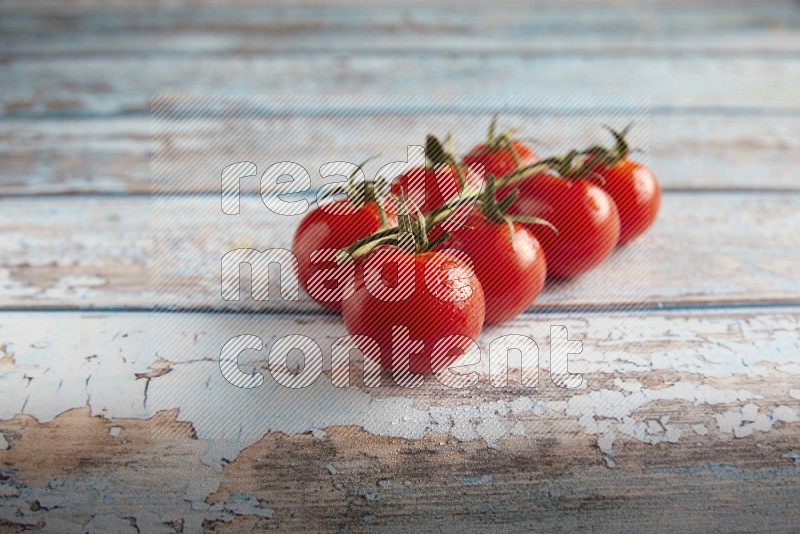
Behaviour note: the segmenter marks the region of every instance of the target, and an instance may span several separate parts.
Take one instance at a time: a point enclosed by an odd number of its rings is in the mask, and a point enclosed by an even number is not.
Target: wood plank
[[[222,215],[217,195],[164,197],[152,210],[149,197],[124,198],[64,197],[53,203],[33,198],[0,199],[0,228],[4,236],[2,243],[2,306],[7,308],[72,307],[147,307],[154,303],[201,309],[226,305],[219,297],[219,262],[224,254],[236,248],[288,248],[297,219],[271,214],[256,196],[243,197],[241,216]],[[562,309],[613,308],[795,302],[800,301],[800,288],[795,281],[799,238],[787,229],[800,225],[800,197],[796,194],[766,194],[736,193],[694,194],[666,193],[659,222],[644,239],[620,251],[601,268],[573,282],[551,285],[536,303],[536,309]],[[304,295],[299,302],[270,301],[250,302],[245,308],[259,310],[316,310]],[[155,301],[148,291],[149,273],[157,277],[169,272],[173,278],[162,287]],[[153,236],[163,253],[150,257]]]
[[[101,12],[113,12],[134,13],[156,10],[219,7],[219,0],[146,0],[132,4],[124,0],[71,0],[68,5],[70,13]],[[753,7],[754,3],[744,0],[613,0],[605,3],[611,6],[627,5],[633,7],[648,7],[677,8],[688,5]],[[58,0],[38,0],[34,3],[23,0],[5,0],[0,6],[0,11],[15,13],[37,13],[50,12],[57,13],[64,8],[65,3]],[[521,6],[531,4],[541,8],[550,8],[564,4],[577,8],[585,8],[598,5],[598,0],[500,0],[496,4],[503,7]],[[270,5],[284,7],[306,6],[320,8],[330,7],[333,3],[329,0],[273,0]],[[372,5],[391,7],[397,4],[391,0],[346,0],[334,4],[340,6],[367,8]],[[253,0],[230,0],[224,5],[239,8],[254,8],[264,4]],[[437,0],[437,5],[450,6],[459,5],[478,6],[482,3],[478,0]],[[408,0],[407,4],[416,8],[431,4],[423,0]]]
[[[0,8],[0,12],[13,13],[28,13],[35,14],[47,12],[82,13],[108,12],[113,13],[134,13],[157,10],[196,8],[217,8],[223,5],[243,9],[263,6],[263,2],[252,0],[229,0],[225,2],[218,0],[145,0],[132,4],[124,0],[71,0],[67,6],[59,0],[38,0],[34,3],[23,0],[4,0]],[[607,6],[611,9],[622,6],[645,8],[669,8],[676,9],[688,6],[709,7],[720,7],[731,6],[754,8],[757,4],[744,0],[500,0],[496,5],[509,8],[523,6],[531,4],[543,9],[566,5],[576,9],[595,7],[599,5]],[[306,6],[319,9],[342,7],[368,8],[372,6],[391,7],[397,4],[391,0],[344,0],[333,2],[329,0],[273,0],[269,5],[284,8]],[[436,0],[435,5],[479,7],[482,3],[478,0]],[[416,8],[432,4],[431,0],[408,0],[407,4]]]
[[[278,117],[267,119],[237,119],[232,126],[230,121],[196,122],[184,129],[177,124],[159,136],[171,140],[170,156],[181,168],[174,170],[199,179],[181,181],[160,189],[175,192],[218,192],[217,172],[240,157],[255,162],[261,170],[278,160],[299,161],[310,171],[314,185],[322,183],[317,171],[323,162],[344,159],[358,163],[373,155],[382,155],[378,162],[400,156],[406,144],[420,143],[426,133],[435,129],[437,133],[456,132],[457,149],[462,152],[484,137],[490,115],[423,114],[374,116]],[[150,163],[152,126],[149,117],[120,117],[74,121],[55,119],[0,121],[0,195],[71,193],[149,193],[151,189]],[[708,189],[797,190],[800,185],[793,175],[800,166],[800,122],[794,117],[729,116],[681,114],[655,115],[637,126],[637,145],[643,148],[664,189]],[[524,128],[524,134],[545,142],[535,144],[542,154],[558,153],[574,146],[587,146],[593,142],[609,143],[599,124],[624,127],[625,117],[601,116],[582,118],[535,116],[511,112],[501,115],[503,126]],[[243,188],[258,191],[256,182],[243,184]]]
[[[67,8],[61,6],[45,11],[29,4],[5,8],[0,24],[0,45],[7,57],[61,57],[166,55],[213,55],[283,53],[330,50],[369,53],[415,53],[433,51],[467,54],[629,54],[680,53],[684,52],[754,54],[800,52],[800,10],[792,2],[743,3],[659,3],[591,2],[569,10],[560,3],[530,2],[505,7],[481,2],[459,3],[459,10],[446,3],[390,4],[351,2],[344,4],[241,5],[179,6],[172,4],[158,6],[158,16],[132,5],[123,11],[109,8],[103,3],[88,11],[72,4]]]
[[[220,95],[261,94],[321,94],[336,93],[379,94],[484,94],[503,95],[538,94],[561,95],[604,95],[621,93],[650,96],[652,108],[660,112],[682,109],[747,110],[759,112],[800,109],[796,87],[800,85],[800,62],[790,58],[780,58],[622,57],[529,57],[501,55],[490,60],[476,55],[452,56],[446,54],[357,56],[335,53],[295,55],[269,54],[261,56],[232,55],[221,58],[193,57],[113,58],[10,60],[6,65],[5,85],[0,101],[4,116],[32,117],[53,114],[70,117],[145,112],[153,94],[187,93]],[[619,73],[637,73],[624,78]]]
[[[525,333],[540,342],[541,354],[548,354],[547,328],[551,324],[564,324],[585,349],[571,358],[571,371],[583,375],[584,388],[564,390],[551,384],[544,363],[537,389],[522,388],[513,373],[507,388],[492,388],[484,378],[468,390],[452,390],[430,379],[418,390],[390,386],[375,388],[333,388],[325,375],[306,390],[283,389],[270,379],[265,353],[242,358],[268,377],[260,389],[242,390],[224,382],[216,359],[229,331],[259,333],[270,343],[287,332],[311,334],[326,351],[330,340],[345,332],[335,317],[280,316],[225,317],[195,314],[172,314],[152,319],[148,314],[56,313],[0,313],[0,392],[0,434],[3,438],[0,522],[7,529],[37,526],[59,531],[183,531],[279,528],[322,531],[372,527],[398,528],[568,528],[572,530],[723,529],[791,531],[800,519],[796,505],[800,390],[799,341],[800,314],[796,308],[766,310],[757,308],[696,313],[655,312],[650,314],[534,314],[483,333],[481,344],[506,333]]]

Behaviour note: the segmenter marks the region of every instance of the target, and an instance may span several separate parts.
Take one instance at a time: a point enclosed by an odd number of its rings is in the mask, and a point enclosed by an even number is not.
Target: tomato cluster
[[[495,136],[493,123],[487,142],[477,145],[460,160],[446,151],[434,137],[428,136],[428,164],[401,175],[385,188],[387,195],[378,194],[377,183],[348,184],[344,212],[318,206],[303,219],[294,236],[293,249],[299,263],[299,280],[310,296],[329,310],[341,312],[347,329],[368,356],[378,359],[385,368],[396,370],[400,360],[405,371],[428,374],[446,368],[472,344],[484,325],[506,321],[529,308],[544,288],[547,279],[574,278],[605,262],[617,248],[640,236],[653,224],[660,206],[661,190],[651,170],[631,159],[626,132],[610,130],[616,141],[612,148],[596,146],[542,159],[524,142],[507,134]],[[482,168],[484,178],[477,189],[465,176]],[[355,284],[345,289],[341,270],[354,273]],[[351,195],[361,185],[368,194]],[[330,298],[338,289],[340,298]],[[402,352],[405,360],[393,357]]]

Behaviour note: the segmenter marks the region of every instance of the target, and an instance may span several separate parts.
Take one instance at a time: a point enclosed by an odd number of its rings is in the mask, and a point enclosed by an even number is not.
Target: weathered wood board
[[[461,153],[484,138],[491,116],[487,114],[472,116],[470,130],[451,114],[422,114],[397,116],[279,117],[236,120],[236,135],[220,121],[196,124],[190,132],[176,124],[162,137],[171,141],[170,155],[183,165],[183,172],[196,174],[197,180],[177,183],[168,189],[177,192],[219,192],[218,174],[223,166],[242,158],[258,163],[261,172],[275,161],[294,160],[306,166],[315,184],[321,181],[317,171],[322,163],[343,159],[358,163],[371,156],[381,155],[383,159],[400,158],[407,144],[420,144],[431,130],[440,135],[456,130],[456,147]],[[7,195],[78,193],[151,193],[151,119],[147,117],[106,117],[72,121],[57,119],[0,121],[0,193]],[[800,123],[795,116],[711,115],[690,113],[650,116],[640,128],[647,128],[650,136],[639,135],[638,142],[665,189],[718,190],[798,190],[800,183],[793,176],[800,163]],[[524,128],[524,134],[539,140],[535,145],[544,156],[597,142],[608,144],[601,123],[625,127],[625,117],[602,120],[508,114],[501,114],[501,125]],[[243,184],[244,189],[257,190],[257,182]],[[260,143],[254,143],[249,135],[260,135]]]
[[[7,445],[0,452],[0,524],[12,529],[27,525],[61,529],[171,531],[208,529],[285,528],[321,530],[383,528],[531,528],[623,530],[666,527],[693,530],[792,530],[800,481],[797,433],[800,405],[798,309],[741,309],[698,312],[531,314],[483,332],[480,344],[506,333],[524,333],[539,341],[542,356],[548,354],[548,325],[563,324],[583,345],[583,353],[571,356],[571,371],[583,374],[584,386],[570,391],[550,384],[545,358],[538,388],[523,388],[513,371],[507,388],[492,388],[485,378],[468,390],[453,390],[430,380],[419,390],[402,389],[385,376],[382,387],[368,391],[359,385],[337,390],[325,374],[306,390],[278,387],[270,377],[265,353],[242,357],[268,377],[260,388],[244,391],[223,381],[217,360],[226,324],[263,336],[267,345],[284,333],[303,333],[317,339],[327,358],[329,341],[345,332],[337,318],[244,316],[116,314],[70,312],[0,313],[0,394],[0,434]],[[168,321],[168,336],[152,337],[153,321]]]
[[[795,531],[800,523],[800,327],[798,155],[800,151],[800,9],[795,1],[708,0],[522,1],[275,0],[266,5],[248,0],[144,0],[2,0],[0,9],[0,531],[90,532],[389,531]],[[661,216],[650,236],[617,253],[607,265],[570,284],[550,285],[531,311],[482,333],[478,383],[467,390],[454,390],[429,378],[420,389],[401,388],[385,373],[378,388],[365,388],[357,364],[348,389],[331,386],[330,343],[346,333],[339,317],[321,313],[304,295],[299,302],[242,303],[233,308],[261,313],[207,313],[219,303],[219,259],[231,248],[288,246],[297,219],[270,215],[256,195],[244,196],[241,216],[227,218],[219,212],[219,172],[226,165],[247,158],[263,169],[276,160],[295,159],[309,168],[317,188],[319,164],[329,160],[397,159],[426,133],[455,130],[460,151],[480,139],[494,112],[509,126],[523,125],[543,154],[602,139],[601,123],[624,127],[632,111],[623,106],[599,112],[573,105],[575,95],[650,95],[636,141],[666,190]],[[248,118],[211,111],[209,119],[162,125],[150,121],[151,98],[166,94],[271,95]],[[293,333],[312,337],[322,349],[325,370],[310,388],[281,388],[270,375],[269,349],[278,337]],[[538,388],[524,388],[513,359],[508,387],[492,388],[486,375],[488,342],[508,333],[530,335],[540,347]],[[218,359],[222,345],[234,332],[259,335],[266,349],[241,354],[241,367],[266,377],[259,389],[237,389],[222,378]],[[583,377],[580,389],[556,388],[548,372],[551,325],[565,325],[584,350],[570,357],[570,371]],[[150,157],[156,153],[156,173],[190,177],[152,204]],[[511,109],[496,95],[534,95],[559,105]],[[493,94],[481,109],[442,105],[451,94]],[[297,95],[355,94],[344,107],[329,96],[313,97],[300,113],[285,107]],[[419,94],[413,106],[386,103],[391,94]],[[243,191],[256,192],[256,180],[244,181]],[[147,313],[153,304],[178,310]]]
[[[0,306],[7,308],[88,307],[147,307],[157,305],[196,309],[222,307],[219,281],[221,256],[235,248],[289,248],[298,217],[277,216],[268,211],[258,196],[243,197],[240,216],[222,215],[217,195],[161,197],[152,210],[150,197],[118,198],[66,197],[51,205],[29,198],[0,199],[0,221],[3,280]],[[799,226],[800,198],[797,194],[697,193],[673,193],[665,195],[660,219],[650,234],[619,252],[604,266],[574,281],[551,285],[536,303],[537,309],[566,309],[693,306],[705,304],[796,303],[800,297],[796,274],[799,235],[788,230]],[[300,301],[255,301],[236,303],[235,309],[312,311],[319,309],[304,296]],[[149,293],[151,277],[158,293]],[[169,274],[169,285],[158,282]],[[153,238],[158,246],[152,257]]]
[[[800,41],[795,31],[800,24],[800,15],[790,1],[752,2],[571,2],[572,8],[564,9],[564,2],[545,1],[488,3],[482,2],[370,2],[361,0],[333,4],[326,2],[270,2],[267,6],[252,2],[188,2],[141,2],[125,5],[126,17],[119,17],[119,7],[107,2],[71,2],[70,11],[54,13],[41,2],[4,2],[0,9],[5,15],[0,23],[0,42],[11,57],[78,57],[101,56],[266,54],[328,51],[382,54],[445,52],[456,54],[575,54],[605,55],[682,53],[729,54],[745,55],[798,52]],[[146,10],[159,6],[159,17],[154,17]]]
[[[137,57],[41,58],[9,61],[6,65],[4,89],[0,97],[0,108],[6,116],[35,117],[43,115],[73,117],[146,112],[153,94],[318,94],[343,93],[372,94],[516,94],[581,95],[614,94],[649,95],[657,112],[673,110],[745,108],[759,113],[785,109],[796,115],[799,109],[796,87],[800,85],[800,65],[793,58],[775,57],[758,58],[740,57],[707,58],[690,56],[646,57],[567,57],[498,55],[489,59],[472,54],[453,56],[445,54],[378,56],[328,52],[304,54],[301,58],[286,54],[234,55],[223,57]],[[38,87],[34,99],[29,88]],[[637,73],[629,78],[620,73]]]

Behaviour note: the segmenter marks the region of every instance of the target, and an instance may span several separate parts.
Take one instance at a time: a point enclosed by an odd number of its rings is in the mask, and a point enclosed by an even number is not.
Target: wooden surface
[[[800,520],[800,303],[797,170],[800,145],[800,7],[794,2],[582,2],[371,2],[215,2],[0,1],[0,468],[0,530],[67,532],[323,531],[406,530],[794,531]],[[486,377],[465,392],[429,381],[420,389],[364,387],[355,373],[352,388],[332,388],[328,370],[307,390],[286,390],[268,378],[258,390],[240,390],[223,381],[218,362],[220,347],[234,332],[260,335],[268,348],[280,335],[304,334],[316,339],[328,361],[331,341],[346,333],[339,318],[319,312],[309,301],[250,304],[250,314],[213,314],[219,256],[234,247],[287,247],[297,219],[269,215],[254,194],[242,200],[244,219],[217,217],[219,173],[223,165],[252,157],[261,170],[274,161],[296,158],[313,172],[328,159],[401,158],[404,147],[430,131],[456,131],[460,150],[478,140],[495,110],[511,125],[523,124],[543,154],[603,139],[601,123],[623,126],[632,116],[629,108],[587,113],[574,98],[600,94],[646,95],[649,113],[636,113],[638,142],[665,188],[662,213],[652,232],[579,281],[549,286],[535,307],[512,322],[485,330],[479,341],[484,351],[492,339],[510,333],[530,335],[540,345],[539,387],[523,388],[515,371],[507,388],[492,388]],[[302,112],[285,113],[291,96],[250,100],[254,116],[227,124],[222,116],[161,129],[150,120],[151,97],[169,92],[225,95],[356,93],[348,98],[307,97]],[[572,391],[554,386],[548,374],[549,325],[565,325],[584,350],[570,359],[570,371],[583,375],[583,387]],[[441,103],[445,94],[552,95],[513,110],[491,97],[466,112]],[[194,177],[159,187],[165,196],[150,200],[152,155],[158,173]],[[266,350],[243,355],[247,365],[269,375]],[[400,106],[381,94],[423,95]],[[150,314],[152,305],[176,309]]]

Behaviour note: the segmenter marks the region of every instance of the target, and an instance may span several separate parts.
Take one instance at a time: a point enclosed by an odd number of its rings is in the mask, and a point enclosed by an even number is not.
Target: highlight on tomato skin
[[[493,222],[477,209],[472,211],[463,229],[452,232],[451,238],[439,245],[439,249],[455,249],[465,252],[472,260],[476,274],[483,288],[486,305],[485,324],[496,324],[510,319],[529,308],[542,291],[546,280],[547,264],[544,251],[532,231],[520,222],[509,221]]]
[[[511,215],[534,216],[547,220],[556,228],[557,232],[547,227],[535,225],[528,226],[543,247],[547,262],[548,278],[570,278],[578,276],[598,266],[610,257],[619,240],[620,230],[619,216],[615,202],[603,189],[585,179],[569,179],[542,172],[519,185],[519,197],[509,210]]]
[[[643,234],[654,224],[661,205],[661,188],[654,174],[645,166],[629,159],[623,159],[610,166],[599,165],[592,170],[603,180],[601,186],[614,200],[619,213],[620,223],[620,234],[618,246],[624,245]]]
[[[583,167],[599,182],[601,187],[614,199],[618,209],[620,220],[620,236],[618,246],[624,245],[647,231],[654,223],[660,208],[662,194],[660,185],[652,171],[642,164],[630,159],[629,155],[639,150],[630,148],[627,137],[633,125],[630,124],[621,130],[605,127],[615,140],[615,144],[610,149],[597,144],[582,152],[586,157]]]
[[[478,278],[461,257],[448,252],[433,251],[411,254],[397,246],[377,248],[364,259],[365,265],[358,272],[355,294],[343,303],[343,317],[348,334],[374,339],[380,349],[380,363],[383,368],[395,371],[393,332],[396,328],[406,328],[411,340],[416,340],[397,355],[409,358],[409,372],[430,375],[450,366],[480,335],[485,316],[485,302],[483,289]],[[374,295],[376,282],[380,282],[384,287],[397,289],[401,272],[409,272],[413,281],[414,290],[405,298],[396,300],[380,294]],[[462,342],[458,342],[432,364],[431,356],[438,341],[449,336],[461,336]],[[384,265],[380,269],[377,281],[373,276],[372,292],[366,279],[371,269],[366,263],[376,254],[383,254]],[[363,345],[365,354],[370,348]]]

